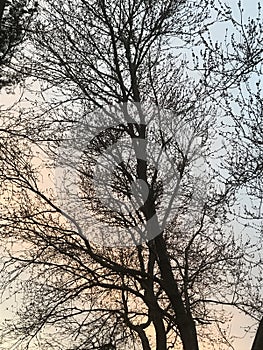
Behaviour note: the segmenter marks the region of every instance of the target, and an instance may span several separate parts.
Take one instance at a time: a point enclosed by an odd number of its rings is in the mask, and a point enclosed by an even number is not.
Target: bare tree
[[[4,0],[0,2],[0,19],[2,20],[4,10],[6,1]]]
[[[17,348],[66,349],[120,349],[135,348],[164,350],[181,346],[185,350],[199,349],[199,342],[213,342],[213,324],[221,330],[221,346],[230,347],[220,325],[227,321],[227,315],[216,311],[213,305],[231,305],[259,320],[261,311],[260,282],[256,274],[260,268],[260,259],[251,257],[259,252],[254,242],[246,241],[231,231],[229,214],[238,186],[233,174],[222,187],[218,186],[219,177],[207,163],[206,175],[196,173],[197,161],[215,154],[222,160],[224,156],[213,145],[226,91],[246,73],[232,70],[226,89],[212,85],[213,69],[205,66],[202,76],[188,77],[193,66],[187,64],[187,50],[202,43],[206,49],[203,59],[209,53],[214,60],[218,59],[213,48],[207,47],[208,27],[221,20],[230,20],[228,8],[223,6],[218,13],[207,0],[195,4],[185,1],[80,1],[74,3],[67,1],[44,1],[32,38],[32,52],[27,51],[29,73],[43,83],[43,93],[46,99],[32,117],[31,111],[19,114],[19,133],[6,133],[2,139],[0,176],[2,187],[1,233],[10,255],[3,268],[3,288],[16,278],[21,277],[22,306],[15,322],[6,322],[5,338],[17,338]],[[39,166],[35,156],[37,146],[66,170],[61,195],[65,203],[58,202],[55,193],[43,190],[40,185],[43,160]],[[124,232],[136,238],[133,246],[107,246],[113,234]],[[117,142],[130,145],[120,161],[113,147]],[[117,160],[116,166],[103,173],[103,157],[110,162]],[[127,206],[136,204],[133,210],[122,211],[115,205],[121,201]],[[93,187],[98,157],[102,170]],[[104,244],[95,244],[91,237],[104,237]],[[67,185],[77,185],[78,197]],[[222,73],[227,76],[225,68],[221,62]],[[172,221],[165,220],[172,213]],[[26,130],[29,137],[22,139]],[[179,56],[184,49],[186,57]],[[110,202],[107,190],[111,188]],[[164,167],[161,156],[167,161]],[[166,190],[170,183],[172,191]]]
[[[23,1],[9,1],[1,0],[0,5],[0,88],[17,83],[22,76],[23,71],[17,69],[16,65],[11,64],[15,57],[22,48],[22,44],[26,42],[26,35],[33,20],[33,18],[37,8],[37,2],[33,3],[30,1],[21,0]]]

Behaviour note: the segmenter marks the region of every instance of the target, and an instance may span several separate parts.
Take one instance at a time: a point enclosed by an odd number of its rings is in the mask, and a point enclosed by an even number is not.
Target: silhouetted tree
[[[1,0],[0,5],[0,88],[16,83],[21,78],[23,71],[19,70],[17,70],[15,65],[12,65],[12,59],[14,59],[16,54],[22,49],[22,45],[26,39],[26,34],[33,19],[33,16],[36,11],[37,6],[37,2],[33,3],[30,1],[23,0],[19,1],[15,0],[9,1]]]
[[[214,330],[218,326],[221,348],[230,346],[222,325],[227,321],[227,314],[217,310],[216,305],[233,306],[259,320],[261,316],[260,273],[262,266],[259,254],[260,246],[234,231],[232,214],[238,191],[247,183],[232,170],[241,166],[243,150],[234,147],[229,128],[221,124],[221,116],[234,110],[225,96],[250,76],[260,63],[257,52],[259,43],[251,48],[254,60],[247,61],[230,50],[246,44],[235,41],[214,45],[209,35],[209,27],[221,21],[234,24],[234,32],[240,30],[228,6],[219,4],[219,9],[207,0],[198,2],[161,0],[151,1],[107,0],[51,1],[45,0],[42,5],[32,33],[30,45],[20,63],[41,85],[44,99],[36,101],[38,107],[19,114],[8,125],[1,141],[1,236],[10,255],[3,266],[3,288],[20,278],[22,305],[14,322],[6,322],[3,328],[4,339],[16,339],[16,348],[67,349],[101,349],[108,345],[118,349],[135,348],[164,350],[179,347],[185,350],[198,350],[200,342],[214,343],[218,336]],[[64,167],[65,182],[61,181],[60,196],[64,201],[58,201],[54,188],[42,189],[41,176],[56,166]],[[125,245],[121,232],[136,238],[136,245],[118,247],[118,242]],[[129,145],[120,162],[113,145]],[[206,173],[197,171],[199,159],[206,161]],[[104,160],[116,164],[103,174]],[[219,159],[227,175],[220,173],[214,159]],[[121,211],[116,203],[121,202],[132,209]],[[213,141],[216,137],[223,139],[222,148]],[[194,62],[190,62],[188,52],[193,49]],[[97,237],[104,238],[104,244],[96,244]],[[230,160],[234,151],[241,157]],[[173,218],[166,224],[166,216],[171,213]],[[44,154],[48,155],[49,163],[44,165]],[[251,34],[246,47],[255,39]],[[99,165],[101,174],[94,180]],[[250,34],[250,28],[243,27],[245,33]],[[112,241],[113,234],[122,238]],[[77,185],[78,195],[71,190]],[[146,148],[151,142],[156,148]],[[246,118],[241,115],[241,126]],[[171,183],[173,191],[166,190]],[[39,161],[37,150],[42,152]],[[173,206],[173,194],[177,200]]]

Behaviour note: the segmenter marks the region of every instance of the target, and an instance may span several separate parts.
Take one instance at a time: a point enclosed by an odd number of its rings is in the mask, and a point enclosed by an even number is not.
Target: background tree
[[[22,67],[18,70],[16,65],[12,65],[12,61],[22,48],[22,45],[26,38],[26,34],[32,21],[34,13],[36,12],[37,2],[33,4],[29,1],[9,1],[1,0],[0,5],[0,88],[17,83],[23,74]]]
[[[215,75],[210,65],[204,68],[202,76],[188,77],[193,66],[187,64],[187,59],[180,56],[181,51],[205,41],[204,62],[207,54],[216,61],[216,50],[206,45],[208,27],[216,21],[231,19],[228,7],[222,6],[218,12],[207,0],[194,4],[187,1],[82,1],[77,2],[45,1],[32,37],[32,53],[29,57],[28,66],[32,75],[41,81],[47,104],[44,100],[37,111],[19,114],[19,123],[29,136],[23,143],[18,135],[2,139],[1,169],[2,199],[1,222],[2,236],[11,255],[3,270],[3,286],[21,276],[22,306],[15,322],[7,322],[5,337],[17,338],[17,348],[33,347],[44,349],[99,349],[111,346],[117,349],[138,348],[163,350],[181,345],[185,350],[196,349],[201,341],[214,342],[214,327],[219,326],[221,330],[220,346],[230,347],[220,324],[227,320],[227,316],[217,312],[213,305],[232,305],[258,319],[261,315],[260,283],[259,279],[260,260],[250,257],[259,252],[256,244],[242,237],[238,240],[230,227],[229,209],[233,206],[238,185],[231,175],[224,183],[218,173],[208,170],[205,177],[197,177],[193,171],[196,155],[226,157],[213,144],[220,118],[226,90],[208,81]],[[132,121],[94,134],[89,144],[81,143],[82,152],[77,171],[82,203],[101,221],[108,224],[108,232],[124,227],[129,232],[134,222],[144,225],[157,213],[163,202],[164,184],[160,168],[155,168],[139,155],[136,145],[131,146],[135,156],[117,167],[108,184],[116,195],[127,203],[131,202],[131,188],[135,180],[144,180],[149,190],[147,201],[129,216],[104,206],[101,198],[96,198],[91,181],[96,160],[110,146],[120,140],[135,140],[137,135],[147,142],[152,136],[156,144],[174,167],[169,169],[181,190],[173,221],[158,236],[139,245],[125,248],[99,246],[89,240],[78,221],[57,203],[54,192],[41,189],[40,180],[43,162],[36,161],[35,150],[39,147],[53,159],[57,157],[60,145],[78,133],[102,127],[111,119],[116,125],[116,114]],[[152,126],[148,111],[142,108],[153,104],[157,107],[157,111],[169,109],[172,113],[171,124],[164,129]],[[187,125],[192,137],[183,136],[186,144],[178,142],[176,126]],[[228,87],[245,74],[233,71]],[[92,118],[97,107],[104,111],[103,118]],[[193,201],[198,190],[203,191],[202,201]],[[130,105],[135,108],[138,121],[126,106]],[[157,113],[156,121],[161,123],[163,114]],[[226,68],[220,63],[221,73],[226,74]],[[192,140],[198,138],[197,150]],[[149,329],[155,335],[153,341]]]

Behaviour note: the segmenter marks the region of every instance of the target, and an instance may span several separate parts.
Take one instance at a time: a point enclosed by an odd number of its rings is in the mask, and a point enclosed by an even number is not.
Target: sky
[[[253,324],[250,318],[246,316],[242,315],[235,311],[233,311],[233,320],[231,324],[231,333],[236,336],[241,338],[235,339],[234,346],[235,350],[246,350],[251,348],[255,330],[255,327],[253,327],[254,331],[244,337],[244,327],[246,327]],[[0,305],[0,321],[5,319],[7,317],[11,317],[12,305],[16,305],[18,303],[13,299],[9,300],[11,301],[1,304]],[[256,8],[257,1],[253,0],[244,0],[242,1],[245,11],[245,16],[255,16],[257,7]],[[14,94],[8,94],[2,93],[0,97],[0,105],[11,105],[13,101],[15,101],[20,93],[19,89],[16,89]],[[217,33],[216,28],[213,32],[214,38],[221,39],[222,31],[218,32]],[[229,0],[228,3],[232,5],[236,5],[237,1],[235,0]],[[221,350],[219,348],[214,350]],[[238,15],[238,12],[235,13]]]

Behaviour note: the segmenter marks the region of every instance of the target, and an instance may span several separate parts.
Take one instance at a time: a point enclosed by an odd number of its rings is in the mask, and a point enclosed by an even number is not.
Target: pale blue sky
[[[246,326],[251,322],[249,318],[234,311],[234,318],[232,324],[232,334],[238,336],[245,334],[242,329]],[[237,339],[234,344],[235,344],[235,350],[247,350],[251,348],[252,341],[254,336],[255,335],[251,334],[241,339]],[[257,12],[257,0],[243,0],[242,2],[245,10],[244,15],[253,17]],[[4,320],[5,317],[10,317],[11,315],[10,310],[10,306],[15,303],[12,299],[9,303],[5,304],[0,304],[0,320]],[[11,102],[16,96],[11,95],[7,96],[2,95],[0,98],[0,105],[4,103]],[[221,35],[224,35],[224,32],[218,28],[213,30],[213,35],[219,39],[222,39]],[[237,0],[229,0],[228,2],[231,6],[235,6],[237,10],[237,5]],[[236,15],[239,16],[238,11],[236,11]],[[221,350],[219,348],[215,350]],[[5,309],[8,307],[8,310]]]

